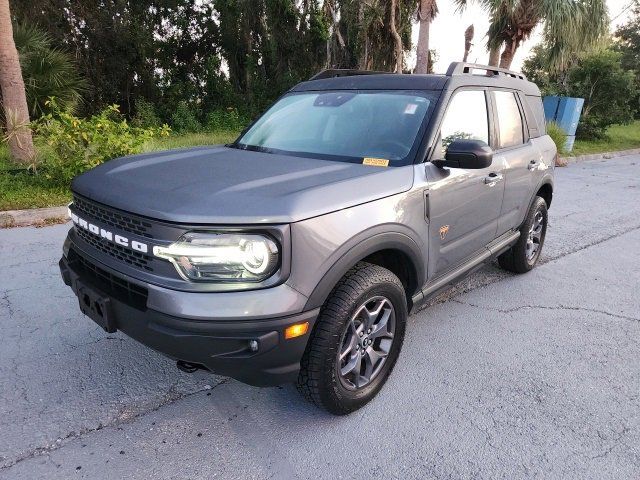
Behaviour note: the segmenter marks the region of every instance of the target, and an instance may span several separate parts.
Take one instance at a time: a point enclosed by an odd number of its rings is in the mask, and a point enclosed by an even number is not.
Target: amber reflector
[[[294,324],[286,328],[284,333],[285,339],[290,339],[298,337],[303,335],[307,333],[309,325],[309,322],[304,322],[302,323]]]

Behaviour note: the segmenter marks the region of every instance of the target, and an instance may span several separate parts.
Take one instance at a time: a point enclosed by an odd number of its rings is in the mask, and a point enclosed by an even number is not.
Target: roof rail
[[[446,73],[447,76],[461,75],[466,74],[473,74],[473,70],[481,70],[486,71],[489,76],[505,75],[516,79],[527,80],[526,76],[522,73],[516,72],[503,68],[491,66],[470,63],[462,62],[452,62],[449,67]]]
[[[367,70],[347,69],[326,69],[321,71],[309,79],[309,81],[313,80],[317,80],[331,78],[363,75],[380,74],[387,74],[391,72],[371,71]]]

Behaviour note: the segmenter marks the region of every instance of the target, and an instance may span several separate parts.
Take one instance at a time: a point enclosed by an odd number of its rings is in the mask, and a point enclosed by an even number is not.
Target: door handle
[[[539,161],[538,161],[534,159],[530,161],[527,168],[529,169],[527,170],[532,170],[537,169],[539,165]]]
[[[503,174],[493,172],[484,178],[484,183],[491,186],[495,184],[503,179]]]

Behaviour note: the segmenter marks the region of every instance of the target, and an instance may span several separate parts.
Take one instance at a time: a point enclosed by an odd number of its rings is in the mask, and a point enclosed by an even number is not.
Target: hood
[[[151,153],[111,160],[77,177],[72,184],[72,191],[103,204],[129,212],[156,219],[180,223],[205,224],[269,224],[294,222],[410,190],[413,182],[413,166],[388,168],[242,150],[220,146]]]

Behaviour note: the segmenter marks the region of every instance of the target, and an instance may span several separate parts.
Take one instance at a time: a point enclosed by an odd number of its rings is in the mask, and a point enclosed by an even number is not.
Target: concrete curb
[[[65,223],[68,219],[66,206],[42,208],[20,210],[0,211],[0,228],[7,228],[25,226],[40,226],[55,223]],[[640,154],[640,149],[635,149],[602,153],[560,158],[566,165],[579,162],[615,158],[629,155]]]
[[[575,156],[567,156],[560,158],[569,164],[574,163],[585,161],[599,160],[604,159],[608,159],[630,155],[640,154],[640,148],[627,150],[608,152]]]
[[[54,223],[65,223],[68,219],[66,206],[60,206],[58,207],[43,208],[20,210],[0,211],[0,228],[6,228],[26,226],[42,226]]]

